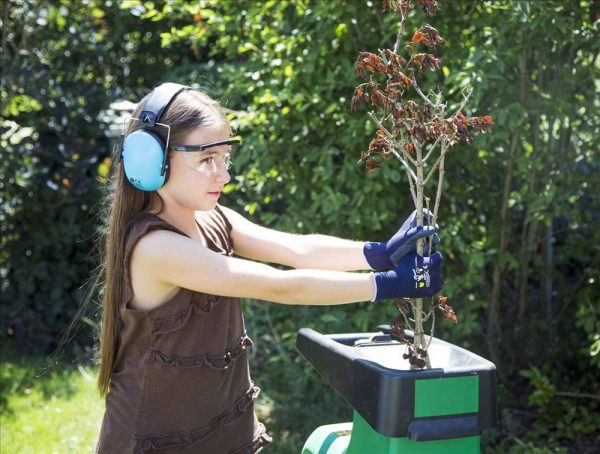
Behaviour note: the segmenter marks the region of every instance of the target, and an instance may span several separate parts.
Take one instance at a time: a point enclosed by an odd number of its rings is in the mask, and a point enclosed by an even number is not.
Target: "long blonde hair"
[[[108,392],[119,345],[121,325],[120,313],[123,285],[127,270],[124,263],[126,235],[131,221],[137,213],[143,212],[156,204],[162,208],[162,201],[158,193],[141,191],[129,183],[124,175],[123,162],[114,162],[107,193],[103,204],[106,222],[101,232],[98,244],[100,251],[101,263],[95,286],[101,288],[102,314],[100,329],[100,367],[98,381],[98,388],[103,398]],[[186,90],[175,97],[159,121],[170,126],[170,143],[179,145],[187,134],[196,128],[216,120],[227,122],[220,104],[203,93],[195,90]],[[142,127],[138,121],[131,121],[127,131],[127,135]],[[148,96],[141,100],[133,114],[136,119]],[[152,130],[166,140],[165,128],[156,127]],[[113,157],[115,161],[119,158]]]

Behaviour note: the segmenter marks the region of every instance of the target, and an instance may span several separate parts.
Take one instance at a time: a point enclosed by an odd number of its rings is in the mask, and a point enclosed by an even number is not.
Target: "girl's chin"
[[[212,200],[210,201],[206,201],[196,208],[196,211],[209,211],[215,209],[217,205],[218,201],[216,200]]]

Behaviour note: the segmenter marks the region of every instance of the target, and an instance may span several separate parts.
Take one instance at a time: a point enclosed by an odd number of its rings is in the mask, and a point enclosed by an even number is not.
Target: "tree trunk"
[[[515,342],[515,347],[522,344],[521,340],[529,331],[527,318],[529,298],[528,297],[528,286],[530,270],[531,254],[536,248],[537,243],[536,238],[538,233],[539,221],[533,220],[530,222],[526,223],[523,229],[522,241],[520,250],[519,259],[520,266],[518,273],[518,312],[516,329],[517,339]]]
[[[497,363],[499,359],[499,354],[498,347],[501,341],[500,320],[500,298],[502,281],[502,277],[504,270],[504,265],[497,259],[494,265],[493,275],[492,292],[487,327],[487,343],[490,356],[493,362]],[[515,131],[512,136],[510,157],[504,183],[503,198],[500,220],[501,221],[499,246],[498,251],[498,257],[501,258],[507,249],[508,243],[507,239],[508,219],[508,200],[510,195],[513,170],[513,163],[517,145],[518,133]]]
[[[520,132],[515,129],[512,134],[509,162],[505,176],[500,219],[501,225],[498,252],[498,259],[494,264],[491,299],[487,327],[487,344],[490,356],[493,362],[498,363],[500,354],[499,349],[501,338],[500,324],[501,310],[501,290],[504,268],[504,264],[500,260],[506,252],[508,247],[507,232],[509,228],[508,224],[508,202],[512,186],[512,181],[514,161]],[[527,48],[524,48],[521,57],[520,92],[520,102],[524,103],[527,93]]]
[[[545,228],[545,240],[543,268],[543,301],[545,308],[545,315],[547,330],[547,339],[550,340],[553,336],[553,331],[552,324],[553,318],[552,295],[553,288],[552,281],[553,253],[553,245],[552,241],[553,233],[552,217]]]

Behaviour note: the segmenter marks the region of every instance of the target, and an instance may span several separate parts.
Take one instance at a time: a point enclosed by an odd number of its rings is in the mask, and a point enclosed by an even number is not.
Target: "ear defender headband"
[[[166,180],[166,172],[168,168],[167,152],[170,136],[170,127],[159,122],[163,114],[177,95],[190,87],[173,83],[163,83],[152,91],[141,110],[139,118],[130,118],[129,121],[137,121],[143,123],[143,128],[132,133],[124,139],[124,132],[121,136],[120,160],[123,160],[125,174],[128,181],[137,188],[144,191],[154,191],[163,186]],[[165,142],[160,135],[150,129],[159,125],[167,130],[167,142]]]

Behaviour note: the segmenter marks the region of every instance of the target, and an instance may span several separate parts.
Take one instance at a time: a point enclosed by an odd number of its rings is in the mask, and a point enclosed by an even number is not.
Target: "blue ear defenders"
[[[168,169],[167,150],[170,134],[170,127],[159,122],[164,112],[177,95],[190,87],[172,83],[164,83],[153,90],[141,110],[139,118],[132,118],[131,121],[140,121],[144,127],[130,134],[123,140],[124,136],[121,136],[120,157],[123,161],[125,174],[128,181],[137,188],[144,191],[155,191],[164,185]],[[151,130],[151,129],[157,125],[167,129],[167,144],[157,132]]]

